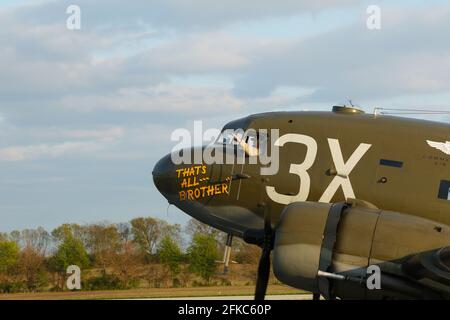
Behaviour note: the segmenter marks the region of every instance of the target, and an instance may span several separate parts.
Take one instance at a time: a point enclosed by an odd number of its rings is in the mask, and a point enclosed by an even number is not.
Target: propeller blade
[[[255,300],[264,300],[268,284],[270,272],[270,263],[271,265],[270,256],[270,249],[263,248],[258,267],[258,271],[257,278],[255,293]]]
[[[268,210],[264,210],[264,227],[263,232],[264,234],[262,246],[262,253],[259,261],[257,279],[255,291],[255,300],[263,300],[265,296],[267,289],[270,273],[271,260],[270,259],[271,252],[273,245],[274,232],[271,225],[271,218]]]

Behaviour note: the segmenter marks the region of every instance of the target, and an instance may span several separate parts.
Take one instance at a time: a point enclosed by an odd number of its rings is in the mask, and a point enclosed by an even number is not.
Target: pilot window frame
[[[263,132],[252,128],[233,128],[225,126],[222,130],[215,142],[224,146],[233,145],[234,151],[237,156],[239,147],[244,153],[246,158],[253,156],[260,156],[262,152],[260,151],[266,151],[267,147],[268,136],[267,132]],[[250,143],[251,140],[254,144],[252,145]],[[256,143],[256,147],[254,145]],[[254,150],[256,149],[256,153]]]

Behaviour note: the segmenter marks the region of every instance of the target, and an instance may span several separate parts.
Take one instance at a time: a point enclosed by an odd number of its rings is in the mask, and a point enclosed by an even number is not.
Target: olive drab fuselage
[[[286,204],[297,201],[330,202],[337,202],[352,198],[362,199],[384,209],[404,212],[440,222],[450,225],[450,200],[439,195],[443,182],[450,180],[450,155],[430,146],[426,141],[446,142],[450,135],[450,127],[445,124],[401,118],[360,114],[346,114],[301,112],[297,113],[279,113],[256,115],[240,122],[251,128],[279,128],[279,170],[275,175],[261,176],[261,166],[257,164],[213,164],[209,170],[210,181],[225,182],[229,185],[227,192],[215,197],[206,199],[205,204],[212,206],[231,204],[244,207],[256,212],[257,201],[269,202],[272,208],[271,213],[276,220]],[[250,178],[226,181],[237,173],[246,173]]]
[[[268,174],[266,170],[271,164],[238,160],[236,150],[219,147],[218,152],[236,158],[233,163],[219,163],[173,164],[169,155],[160,160],[153,171],[155,184],[168,201],[193,217],[229,234],[244,237],[246,230],[262,228],[264,215],[269,215],[272,226],[279,234],[279,241],[275,241],[275,263],[278,267],[279,279],[295,279],[290,270],[293,262],[303,261],[304,247],[321,249],[323,227],[313,230],[308,226],[327,224],[326,219],[331,204],[356,202],[357,207],[350,207],[344,215],[330,268],[337,272],[367,267],[370,262],[382,265],[389,262],[398,263],[399,270],[420,269],[414,262],[403,262],[409,256],[450,246],[450,132],[449,124],[405,118],[367,114],[347,107],[335,109],[331,112],[275,112],[252,115],[227,124],[223,129],[268,130],[267,149],[269,154],[277,150],[277,170]],[[350,297],[367,297],[367,290],[363,293],[344,285],[335,289]],[[403,284],[393,290],[395,297],[404,297],[399,292],[403,290],[414,293],[415,287]],[[317,235],[315,244],[309,243],[308,233]],[[398,279],[409,278],[410,274],[399,272]],[[301,288],[309,286],[293,281],[291,285]],[[315,217],[307,214],[308,208],[319,213]],[[270,129],[277,129],[277,137],[271,136]],[[200,150],[193,148],[182,152],[194,152]],[[447,250],[441,256],[447,259]],[[364,235],[361,230],[366,230],[370,234]],[[295,221],[301,221],[301,225],[295,225]],[[287,216],[280,221],[282,213]],[[317,224],[314,219],[323,219]],[[287,225],[290,220],[294,225]]]

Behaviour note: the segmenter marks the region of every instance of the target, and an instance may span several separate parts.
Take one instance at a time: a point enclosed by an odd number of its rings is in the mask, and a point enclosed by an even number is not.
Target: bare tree
[[[10,240],[16,242],[17,245],[20,246],[21,238],[21,232],[17,230],[13,230],[15,231],[10,232],[9,237]]]
[[[78,224],[63,224],[56,228],[51,232],[51,234],[54,240],[59,243],[62,242],[68,238],[69,236],[75,239],[80,240],[86,247],[87,243],[86,227]]]
[[[192,218],[188,221],[188,222],[185,228],[185,232],[192,237],[194,235],[198,233],[200,234],[213,236],[214,238],[218,238],[220,231],[208,225],[203,223],[196,219]]]
[[[172,225],[163,220],[158,219],[150,217],[139,217],[131,220],[131,232],[132,232],[134,241],[138,244],[142,251],[150,255],[156,253],[156,248],[159,242],[166,236],[171,237],[177,244],[181,245],[182,241],[181,232],[181,226],[177,224]]]
[[[137,276],[137,272],[139,265],[137,256],[135,250],[135,245],[130,241],[126,241],[128,242],[122,243],[120,251],[113,254],[112,262],[113,261],[112,267],[115,273],[121,281],[126,288],[129,287],[129,283],[132,278]]]
[[[181,267],[181,271],[179,275],[180,280],[183,287],[187,287],[192,277],[192,274],[190,273],[189,266],[188,264],[183,264]]]
[[[45,272],[44,257],[41,252],[36,249],[32,245],[28,244],[21,252],[19,256],[19,261],[18,266],[19,270],[25,279],[26,286],[29,291],[39,290],[43,286],[47,284],[42,278],[45,278]],[[38,279],[40,275],[42,279]]]
[[[225,248],[226,237],[227,237],[226,233],[222,232],[221,231],[199,221],[193,218],[191,218],[188,222],[185,228],[185,233],[189,235],[192,238],[197,234],[207,235],[212,237],[216,242],[217,248],[221,255]]]
[[[120,235],[121,241],[124,243],[126,243],[131,240],[132,236],[131,227],[130,223],[126,223],[128,222],[124,223],[120,223],[116,224],[116,227]]]
[[[115,225],[103,223],[97,224],[92,224],[85,227],[86,233],[86,244],[87,248],[90,253],[94,258],[96,263],[102,268],[103,272],[106,272],[106,268],[111,262],[112,257],[115,255],[120,248],[120,235]]]
[[[22,231],[20,236],[21,244],[23,248],[31,248],[37,253],[44,257],[46,255],[48,247],[51,242],[51,237],[49,233],[42,227],[38,227],[37,229],[26,229]]]
[[[147,282],[147,286],[150,288],[151,287],[160,287],[160,282],[159,277],[160,279],[160,273],[157,265],[151,264],[146,267],[145,278]]]
[[[153,253],[156,247],[157,241],[160,235],[160,232],[157,220],[153,218],[149,217],[139,217],[131,220],[132,232],[134,240],[139,246],[143,252],[145,252],[150,255]]]

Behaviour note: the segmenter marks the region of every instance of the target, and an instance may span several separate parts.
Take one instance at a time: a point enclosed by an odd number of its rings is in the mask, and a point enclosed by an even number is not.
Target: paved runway
[[[154,299],[150,298],[146,299],[146,298],[139,300],[252,300],[255,298],[249,294],[245,296],[211,296],[199,297],[165,298],[164,299],[158,298]],[[265,299],[268,300],[312,300],[312,294],[290,294],[288,295],[267,295]]]

